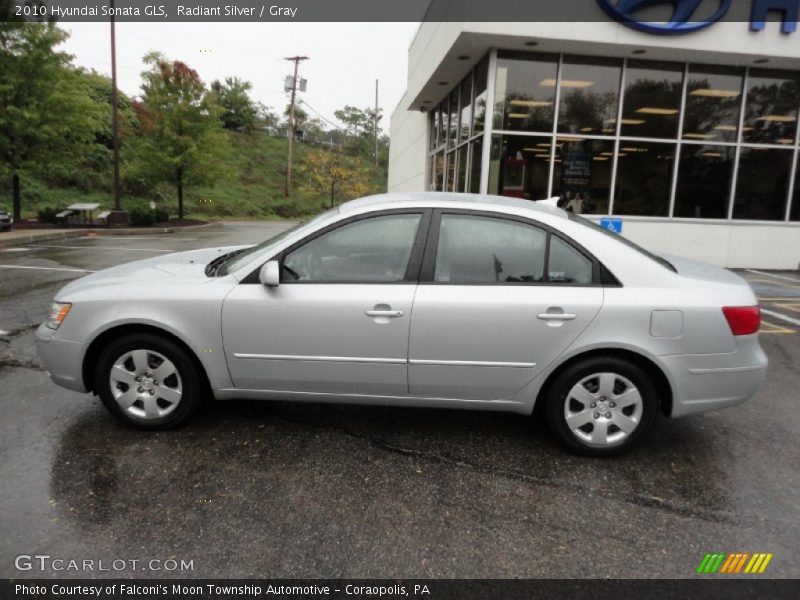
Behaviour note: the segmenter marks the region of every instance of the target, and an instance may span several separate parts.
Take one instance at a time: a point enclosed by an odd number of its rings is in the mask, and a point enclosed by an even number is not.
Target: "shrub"
[[[148,227],[153,225],[154,221],[154,212],[149,209],[134,207],[129,212],[129,221],[131,226],[136,227]]]
[[[56,215],[62,210],[54,207],[45,207],[38,211],[37,215],[39,223],[45,223],[56,224]]]
[[[153,218],[154,222],[159,223],[165,223],[169,221],[170,213],[166,210],[162,208],[156,208],[153,212]]]

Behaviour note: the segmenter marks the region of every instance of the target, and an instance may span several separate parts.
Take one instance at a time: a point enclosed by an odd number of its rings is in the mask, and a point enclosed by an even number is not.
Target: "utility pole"
[[[288,145],[287,168],[285,186],[285,197],[290,196],[291,184],[292,162],[292,156],[293,140],[295,132],[295,104],[298,79],[299,63],[310,58],[306,56],[295,56],[293,57],[287,57],[286,60],[294,62],[294,71],[291,90],[290,113],[289,117],[288,138]]]
[[[112,122],[114,185],[114,210],[110,219],[108,219],[111,225],[124,225],[127,221],[127,215],[122,211],[121,202],[120,166],[119,145],[119,130],[118,97],[115,28],[114,5],[114,0],[110,0],[111,67],[112,75],[112,91],[111,95],[112,113]]]
[[[375,166],[378,167],[378,109],[378,79],[376,79],[375,84],[375,101],[374,124],[374,128],[375,160]]]

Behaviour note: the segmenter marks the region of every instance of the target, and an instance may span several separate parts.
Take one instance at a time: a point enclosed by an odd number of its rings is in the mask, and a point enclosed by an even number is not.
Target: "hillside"
[[[185,194],[187,218],[208,220],[237,218],[248,219],[270,219],[293,218],[315,214],[331,205],[330,195],[318,185],[316,189],[310,189],[305,180],[309,178],[308,173],[326,168],[316,164],[320,155],[328,150],[299,143],[294,144],[293,195],[289,198],[284,197],[287,140],[282,137],[270,137],[261,132],[245,133],[226,131],[230,143],[223,159],[224,176],[212,187],[186,187]],[[74,202],[98,202],[101,209],[112,208],[113,200],[109,174],[101,178],[103,183],[86,190],[48,185],[41,179],[29,174],[22,179],[22,205],[24,218],[34,218],[39,210],[46,208],[62,209]],[[138,194],[123,192],[123,208],[128,209],[148,207],[151,200],[174,216],[176,212],[177,202],[174,189],[162,183],[152,189],[142,191]],[[355,164],[367,193],[380,193],[386,190],[386,175],[384,166],[376,167],[372,161],[362,156],[350,158]],[[6,191],[0,201],[0,208],[10,208],[10,194]],[[343,191],[334,199],[337,204],[350,199]],[[316,178],[325,180],[325,173],[316,172]]]

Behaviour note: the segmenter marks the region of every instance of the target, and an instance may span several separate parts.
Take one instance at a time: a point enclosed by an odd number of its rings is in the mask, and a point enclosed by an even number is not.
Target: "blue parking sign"
[[[605,229],[612,232],[618,234],[622,233],[623,220],[619,218],[602,218],[600,221],[600,226]]]

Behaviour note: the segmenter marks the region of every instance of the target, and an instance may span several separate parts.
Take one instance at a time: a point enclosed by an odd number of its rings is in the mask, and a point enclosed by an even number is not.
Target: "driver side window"
[[[395,214],[367,218],[337,228],[313,239],[285,256],[282,266],[281,280],[287,282],[346,283],[394,283],[403,282],[421,219],[421,214]]]

